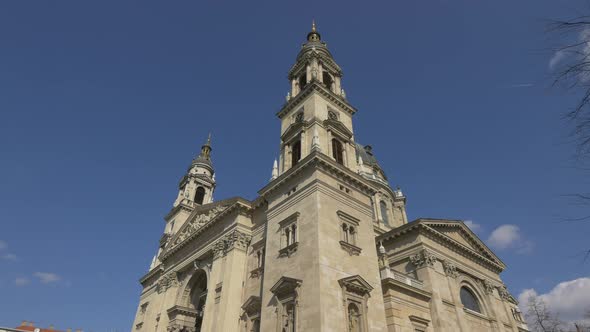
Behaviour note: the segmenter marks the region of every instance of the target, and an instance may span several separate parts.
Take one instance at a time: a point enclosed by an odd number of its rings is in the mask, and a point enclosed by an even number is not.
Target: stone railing
[[[416,288],[423,289],[424,287],[423,282],[420,281],[404,274],[396,271],[388,267],[383,267],[380,272],[382,280],[390,278]]]

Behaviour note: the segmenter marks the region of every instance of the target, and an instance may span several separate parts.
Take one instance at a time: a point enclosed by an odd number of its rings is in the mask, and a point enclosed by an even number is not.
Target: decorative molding
[[[249,245],[252,237],[248,234],[242,232],[238,230],[234,229],[234,230],[225,235],[214,243],[213,246],[214,259],[224,256],[229,252],[234,249],[238,249],[246,252]]]
[[[360,220],[340,210],[338,210],[337,213],[338,216],[341,220],[346,221],[352,224],[357,226],[360,224]]]
[[[263,266],[259,267],[250,271],[250,277],[253,278],[261,278],[263,274],[264,270]]]
[[[282,107],[282,109],[276,114],[279,118],[283,118],[287,113],[298,105],[300,101],[310,94],[313,91],[317,91],[321,95],[325,97],[333,103],[352,116],[357,111],[354,107],[349,104],[345,99],[326,88],[323,84],[316,80],[313,80],[307,84],[307,86]]]
[[[373,288],[366,280],[359,275],[349,277],[338,280],[339,284],[345,291],[357,294],[363,297],[369,295]]]
[[[274,295],[280,298],[281,297],[295,293],[302,283],[302,280],[288,277],[282,276],[275,284],[270,290]]]
[[[419,219],[389,231],[377,237],[375,241],[388,241],[403,236],[412,232],[417,232],[435,241],[439,244],[483,266],[496,273],[500,273],[504,270],[505,266],[503,262],[495,258],[496,256],[487,248],[481,247],[479,252],[462,244],[429,226],[434,223],[439,226],[454,227],[468,227],[463,225],[461,221],[447,220]]]
[[[412,256],[410,256],[410,260],[413,265],[417,268],[428,267],[433,267],[435,262],[439,259],[427,249],[423,249],[423,250],[419,252],[419,253]]]
[[[221,205],[213,208],[209,210],[197,215],[189,220],[184,226],[183,224],[183,229],[178,233],[174,240],[172,244],[174,246],[178,245],[189,237],[195,232],[229,206],[225,205]]]
[[[156,287],[157,287],[157,291],[158,293],[162,293],[166,291],[168,289],[172,287],[177,287],[179,284],[178,276],[176,272],[172,271],[162,276],[158,281]]]
[[[261,298],[258,296],[250,296],[242,306],[242,308],[246,314],[250,317],[260,313],[261,307]]]
[[[289,257],[293,255],[297,250],[298,246],[298,242],[296,242],[286,247],[279,250],[279,257]]]
[[[247,216],[250,216],[252,211],[252,204],[253,203],[241,198],[237,197],[221,201],[212,204],[223,205],[227,207],[208,221],[203,224],[185,237],[185,239],[167,249],[160,255],[160,259],[164,261],[184,247],[200,234],[213,225],[219,220],[231,213],[235,211],[240,214]],[[174,243],[177,243],[176,238],[187,226],[187,224],[185,224],[173,239]],[[203,211],[198,209],[195,213],[201,212]],[[192,215],[189,218],[190,221],[192,219]]]
[[[191,317],[196,317],[199,315],[199,311],[192,308],[180,306],[178,305],[174,305],[174,306],[167,310],[168,315],[172,317],[172,316],[181,315]]]
[[[341,248],[345,250],[348,254],[352,256],[353,255],[357,256],[361,253],[362,249],[361,248],[349,243],[345,241],[339,241]]]
[[[489,294],[487,295],[493,294],[493,292],[496,287],[490,280],[486,279],[482,280],[480,280],[480,282],[484,289],[486,294]]]
[[[196,328],[194,327],[188,327],[183,325],[177,324],[170,324],[167,328],[167,332],[196,332]]]
[[[452,278],[457,278],[459,275],[459,273],[456,266],[451,262],[445,260],[444,262],[443,260],[443,267],[446,274],[448,276]]]
[[[509,301],[512,302],[513,297],[512,297],[507,288],[505,285],[500,285],[502,286],[497,286],[497,289],[501,299],[505,301]]]

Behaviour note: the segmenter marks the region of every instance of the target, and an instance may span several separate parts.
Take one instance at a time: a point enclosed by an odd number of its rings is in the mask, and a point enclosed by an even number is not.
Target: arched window
[[[337,139],[332,139],[332,151],[333,157],[338,163],[343,165],[344,163],[343,146],[341,142]]]
[[[205,195],[205,189],[201,186],[196,189],[195,197],[194,201],[198,204],[203,204],[204,199]]]
[[[302,74],[299,78],[299,83],[300,91],[303,90],[307,83],[307,81],[306,74]]]
[[[460,290],[460,297],[461,301],[465,308],[478,313],[482,313],[481,308],[479,302],[473,292],[466,287],[462,287]]]
[[[301,158],[301,140],[300,142],[299,140],[292,144],[292,160],[291,165],[292,167],[296,165],[297,163]]]
[[[383,221],[386,224],[384,225],[390,226],[388,211],[387,203],[385,201],[381,200],[380,203],[380,208]]]
[[[203,270],[199,270],[191,279],[187,287],[190,287],[189,299],[191,308],[197,310],[197,318],[195,324],[195,331],[201,331],[201,328],[203,316],[203,311],[205,306],[207,294],[207,278],[206,274]]]
[[[349,243],[356,245],[356,232],[355,228],[351,226],[350,228],[349,226]]]
[[[331,76],[328,72],[324,71],[322,77],[323,75],[322,80],[323,82],[328,89],[331,89],[333,81]]]

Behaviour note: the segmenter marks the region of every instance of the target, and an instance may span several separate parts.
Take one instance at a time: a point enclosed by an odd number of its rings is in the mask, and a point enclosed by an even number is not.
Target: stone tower
[[[215,178],[211,158],[210,136],[181,180],[177,197],[170,212],[165,217],[166,225],[149,272],[141,278],[142,290],[133,328],[134,332],[302,332],[338,331],[357,332],[414,332],[527,331],[516,303],[499,276],[506,266],[461,220],[419,219],[408,223],[406,212],[406,198],[400,189],[392,188],[370,145],[361,145],[354,135],[353,118],[357,111],[347,99],[342,86],[342,72],[314,24],[288,74],[290,90],[284,103],[277,114],[281,124],[279,160],[274,163],[270,182],[258,191],[259,196],[252,201],[237,197],[214,201]]]

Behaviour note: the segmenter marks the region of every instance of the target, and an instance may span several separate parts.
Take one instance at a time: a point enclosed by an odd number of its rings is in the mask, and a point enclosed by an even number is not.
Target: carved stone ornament
[[[459,273],[456,267],[453,263],[446,261],[444,261],[443,264],[444,270],[447,276],[451,277],[452,278],[457,278],[459,275]]]
[[[179,244],[185,240],[197,230],[205,224],[211,220],[221,212],[227,208],[227,206],[223,206],[219,205],[203,213],[196,216],[192,219],[188,221],[186,226],[174,241],[173,245],[175,246]]]
[[[495,287],[493,283],[489,280],[485,279],[487,280],[483,280],[482,284],[485,291],[488,295],[493,293]]]
[[[230,251],[234,249],[238,249],[246,251],[249,245],[251,240],[251,236],[240,231],[234,230],[224,236],[215,243],[213,247],[214,258],[218,258],[224,256]]]
[[[195,332],[197,328],[193,327],[189,327],[178,324],[170,324],[167,328],[167,332]]]
[[[337,116],[336,112],[332,111],[334,110],[329,110],[328,113],[328,119],[332,120],[336,120],[336,121],[338,120],[338,116]]]
[[[419,253],[410,257],[410,260],[412,264],[418,268],[430,266],[430,267],[434,266],[434,264],[437,260],[436,256],[429,251],[425,249]]]
[[[502,300],[509,301],[511,298],[511,296],[505,285],[502,285],[497,287],[498,291],[499,294],[502,299]]]
[[[162,293],[166,291],[169,288],[178,286],[179,282],[178,277],[176,272],[169,272],[168,274],[164,275],[158,280],[157,285],[157,289],[158,293]]]

